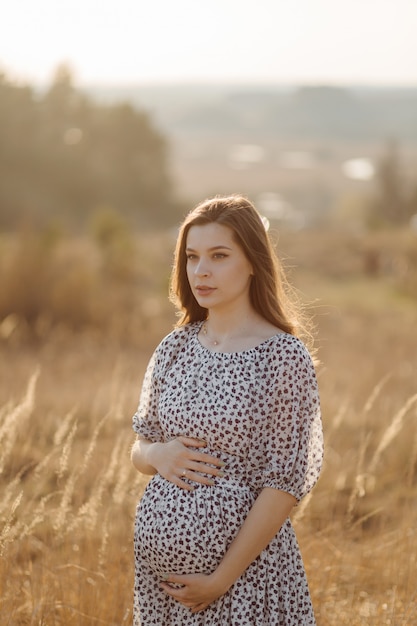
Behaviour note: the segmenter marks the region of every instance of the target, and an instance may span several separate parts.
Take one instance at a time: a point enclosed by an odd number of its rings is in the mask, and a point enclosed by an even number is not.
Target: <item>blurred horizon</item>
[[[39,225],[56,220],[75,226],[85,225],[105,206],[142,228],[175,224],[186,208],[207,196],[237,192],[249,196],[266,216],[290,228],[337,226],[356,230],[395,223],[406,224],[417,214],[417,88],[380,87],[288,86],[245,84],[176,84],[80,87],[69,66],[59,65],[48,87],[15,86],[6,76],[0,76],[0,130],[2,138],[0,201],[0,227],[13,228],[26,218]]]
[[[416,3],[410,0],[349,0],[298,0],[294,4],[265,0],[214,0],[208,6],[191,0],[155,0],[151,3],[121,0],[116,5],[95,0],[37,0],[36,4],[17,0],[0,11],[0,137],[2,144],[0,199],[0,225],[10,228],[28,215],[38,223],[63,217],[79,225],[104,206],[141,224],[172,224],[187,206],[208,195],[240,191],[280,219],[295,225],[342,224],[353,229],[392,220],[404,223],[417,212],[417,72]]]

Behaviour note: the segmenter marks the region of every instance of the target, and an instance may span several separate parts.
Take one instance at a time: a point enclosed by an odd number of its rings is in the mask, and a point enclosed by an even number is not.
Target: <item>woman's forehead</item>
[[[186,243],[186,248],[220,246],[235,247],[236,243],[233,230],[229,227],[212,221],[211,223],[191,226],[187,234]]]

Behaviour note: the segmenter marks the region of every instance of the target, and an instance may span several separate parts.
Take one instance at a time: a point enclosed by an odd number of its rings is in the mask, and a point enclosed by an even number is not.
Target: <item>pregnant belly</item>
[[[249,489],[235,486],[220,480],[213,486],[197,485],[192,493],[179,488],[157,474],[150,481],[138,506],[135,525],[135,547],[137,552],[157,574],[170,573],[209,573],[214,570],[241,526],[253,503],[253,496]]]

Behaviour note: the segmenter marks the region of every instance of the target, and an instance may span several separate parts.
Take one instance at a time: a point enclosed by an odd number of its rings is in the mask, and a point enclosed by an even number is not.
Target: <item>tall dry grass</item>
[[[75,333],[57,326],[36,342],[26,343],[12,335],[1,342],[0,359],[0,623],[5,626],[118,625],[131,624],[133,572],[132,536],[135,507],[146,482],[130,467],[129,451],[133,438],[129,420],[136,407],[144,367],[154,344],[170,327],[174,318],[161,307],[156,322],[130,344],[119,336],[85,330]],[[417,364],[416,305],[388,280],[379,280],[355,268],[327,271],[322,254],[322,235],[314,257],[315,240],[311,239],[310,264],[293,271],[293,278],[316,312],[320,365],[318,371],[326,439],[326,459],[322,476],[311,497],[298,507],[294,519],[308,574],[319,626],[364,625],[411,626],[417,622],[416,567],[417,539]],[[289,250],[297,248],[291,237],[281,244]],[[351,248],[346,254],[357,260]]]

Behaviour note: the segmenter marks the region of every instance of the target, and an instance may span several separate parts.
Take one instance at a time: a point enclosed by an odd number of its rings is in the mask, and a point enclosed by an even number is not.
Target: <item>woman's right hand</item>
[[[193,490],[193,486],[188,482],[191,481],[207,485],[215,484],[213,478],[223,476],[221,469],[224,465],[222,461],[211,455],[195,449],[196,448],[203,449],[207,445],[203,440],[180,436],[166,443],[155,443],[148,447],[147,456],[148,463],[154,467],[161,476],[178,486],[189,491]]]

